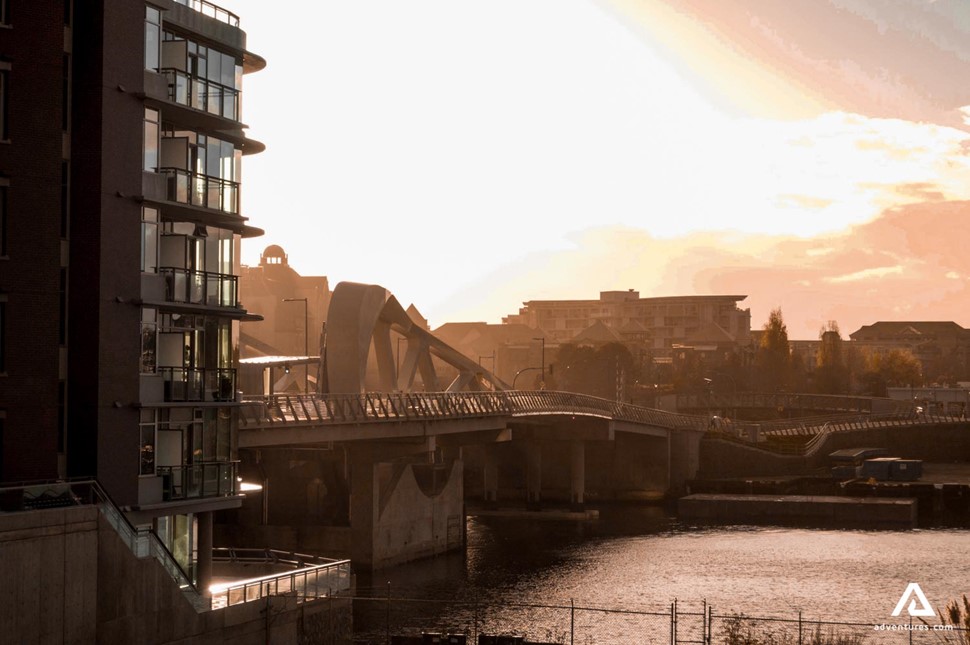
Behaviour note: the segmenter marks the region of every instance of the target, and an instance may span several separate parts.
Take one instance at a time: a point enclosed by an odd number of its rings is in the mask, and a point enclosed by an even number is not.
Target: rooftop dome
[[[261,256],[260,261],[260,266],[271,265],[277,265],[288,266],[288,257],[283,248],[277,245],[271,245],[266,247]]]

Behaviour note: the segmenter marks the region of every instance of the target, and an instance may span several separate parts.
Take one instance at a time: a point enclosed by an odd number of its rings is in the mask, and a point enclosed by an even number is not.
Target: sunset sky
[[[281,244],[300,273],[383,285],[438,324],[462,320],[498,321],[531,298],[596,298],[600,290],[634,288],[644,296],[744,293],[756,329],[780,305],[793,338],[814,338],[826,320],[836,319],[845,333],[880,319],[954,320],[970,328],[970,201],[970,155],[970,4],[962,0],[598,0],[324,0],[313,3],[222,0],[218,4],[240,15],[252,50],[266,57],[269,66],[244,82],[244,119],[268,151],[244,161],[243,212],[268,234],[244,244],[244,263],[254,264],[265,245]]]

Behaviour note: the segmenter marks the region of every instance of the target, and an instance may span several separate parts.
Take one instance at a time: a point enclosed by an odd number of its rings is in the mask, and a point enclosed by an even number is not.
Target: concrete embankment
[[[774,524],[840,527],[883,528],[911,528],[916,526],[917,516],[917,501],[912,499],[882,499],[851,497],[787,495],[735,495],[695,494],[679,499],[678,512],[681,519],[688,522],[731,524]]]

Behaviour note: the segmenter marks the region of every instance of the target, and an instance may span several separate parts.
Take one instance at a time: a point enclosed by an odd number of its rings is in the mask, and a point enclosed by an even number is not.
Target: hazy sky
[[[970,233],[970,162],[970,4],[963,0],[408,0],[322,0],[318,2],[221,0],[220,5],[239,14],[251,49],[267,58],[268,68],[245,79],[243,105],[251,136],[267,143],[267,152],[244,160],[243,212],[268,234],[244,243],[244,263],[254,264],[265,245],[281,244],[293,265],[302,274],[380,284],[419,308],[436,326],[449,320],[498,320],[532,298],[596,298],[599,290],[635,288],[644,296],[744,292],[756,328],[780,305],[794,338],[813,338],[826,319],[837,319],[845,333],[879,319],[951,319],[970,327],[967,251]]]

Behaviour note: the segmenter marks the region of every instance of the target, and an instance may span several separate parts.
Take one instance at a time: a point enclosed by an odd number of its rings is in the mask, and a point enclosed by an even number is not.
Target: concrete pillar
[[[374,567],[374,535],[376,506],[375,499],[378,490],[375,484],[375,469],[373,459],[368,455],[349,452],[350,468],[350,519],[352,540],[351,541],[351,559],[355,567],[367,570]]]
[[[483,501],[487,507],[492,507],[497,506],[498,484],[498,462],[495,450],[492,446],[485,446],[483,453]]]
[[[534,510],[538,510],[541,502],[541,448],[538,441],[529,441],[526,446],[526,503],[527,509]]]
[[[573,440],[570,446],[570,502],[572,510],[583,510],[584,506],[585,480],[585,442],[578,440]]]
[[[209,596],[209,587],[212,583],[212,559],[213,537],[213,517],[211,512],[197,513],[197,558],[197,587],[202,596]]]
[[[676,430],[669,433],[669,460],[668,469],[669,477],[668,484],[670,493],[678,494],[686,491],[687,482],[696,477],[700,463],[700,444],[704,433],[690,430]]]

